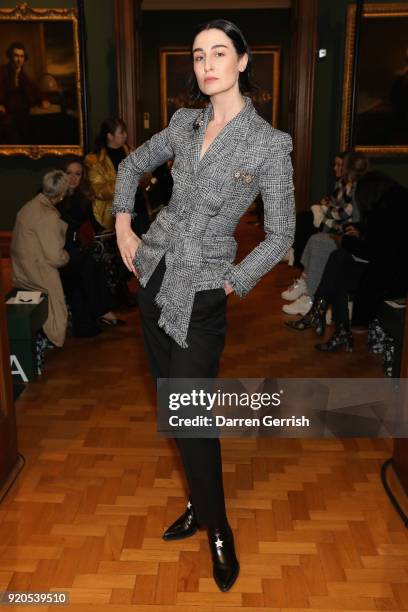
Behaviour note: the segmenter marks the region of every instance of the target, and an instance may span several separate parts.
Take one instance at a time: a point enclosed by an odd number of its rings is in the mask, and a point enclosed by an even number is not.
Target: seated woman
[[[94,217],[90,200],[85,170],[81,158],[71,158],[65,161],[64,166],[69,182],[67,194],[57,206],[62,218],[67,224],[67,229],[65,247],[70,256],[69,263],[59,271],[67,299],[72,309],[73,336],[91,336],[100,332],[100,323],[108,325],[116,325],[125,323],[112,314],[112,295],[107,284],[102,266],[94,260],[90,252],[84,247],[92,241],[94,233],[102,229]]]
[[[115,221],[111,213],[112,202],[114,197],[115,184],[118,167],[120,162],[130,153],[131,149],[127,142],[127,130],[126,125],[122,119],[118,118],[108,118],[101,124],[99,133],[96,139],[94,152],[87,155],[84,162],[88,170],[89,179],[92,189],[94,197],[93,202],[93,211],[96,219],[103,228],[110,230],[114,229]]]
[[[323,335],[325,328],[325,315],[328,305],[332,305],[335,332],[327,342],[317,344],[315,348],[321,351],[328,352],[343,348],[350,351],[353,347],[353,339],[349,321],[348,302],[348,294],[355,294],[355,305],[353,317],[358,318],[358,323],[368,324],[373,319],[382,300],[406,297],[408,289],[408,276],[406,272],[406,263],[408,259],[408,247],[405,233],[408,226],[408,191],[381,172],[370,172],[358,182],[356,194],[359,202],[361,214],[360,230],[351,226],[346,229],[341,240],[341,248],[331,253],[315,295],[313,305],[307,314],[299,320],[285,323],[293,329],[302,330],[313,327],[318,335]]]
[[[127,143],[127,128],[125,122],[117,117],[105,119],[101,124],[99,133],[96,138],[94,151],[85,157],[84,164],[87,170],[91,191],[93,212],[96,220],[104,230],[114,232],[114,218],[111,214],[117,171],[120,162],[128,156],[132,149]],[[105,236],[100,242],[104,254],[103,261],[106,275],[111,289],[115,295],[115,303],[131,307],[136,305],[135,296],[130,293],[127,283],[133,276],[124,265],[117,247],[115,234],[111,236]],[[147,229],[142,221],[146,220],[141,212],[144,208],[144,200],[143,191],[139,189],[136,196],[135,208],[137,212],[133,221],[143,233]]]
[[[338,247],[332,237],[342,235],[345,227],[358,223],[360,214],[355,192],[357,183],[366,172],[368,168],[368,161],[362,153],[351,152],[345,156],[343,163],[342,176],[336,183],[333,195],[320,204],[313,212],[319,226],[319,232],[310,237],[304,249],[301,259],[304,270],[300,278],[295,281],[292,286],[281,294],[282,299],[294,302],[289,305],[284,305],[282,309],[286,314],[305,314],[310,308],[317,287],[320,281],[329,256]]]
[[[88,246],[93,240],[95,235],[104,231],[104,229],[94,217],[92,205],[92,195],[88,180],[85,166],[81,158],[73,156],[63,161],[62,170],[67,174],[69,182],[68,190],[65,197],[57,206],[62,218],[68,223],[67,233],[66,237],[67,245],[73,246],[74,243]]]
[[[324,196],[318,204],[311,206],[310,210],[303,211],[296,213],[296,226],[294,243],[289,251],[283,261],[288,261],[289,265],[293,265],[298,268],[303,269],[301,262],[301,257],[305,247],[310,237],[318,232],[321,222],[321,218],[320,211],[322,206],[326,206],[333,196]],[[334,175],[336,179],[333,194],[334,195],[342,177],[344,159],[348,152],[341,152],[335,155],[333,169]]]
[[[22,207],[18,213],[12,235],[11,252],[13,286],[29,290],[42,291],[48,295],[48,317],[43,327],[44,332],[50,342],[59,347],[63,346],[65,340],[67,324],[67,311],[62,287],[58,269],[66,265],[69,260],[69,255],[65,248],[66,223],[62,221],[56,206],[64,197],[68,187],[68,178],[63,171],[55,170],[46,173],[42,182],[42,191]]]

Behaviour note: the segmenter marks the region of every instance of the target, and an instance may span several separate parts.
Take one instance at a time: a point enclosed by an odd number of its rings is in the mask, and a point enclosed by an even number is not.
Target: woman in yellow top
[[[126,125],[122,119],[118,118],[108,118],[101,124],[100,131],[96,139],[95,147],[95,151],[87,155],[85,159],[85,165],[87,166],[89,179],[94,196],[93,201],[93,209],[94,215],[99,224],[108,230],[113,230],[115,221],[111,214],[111,208],[114,195],[116,176],[119,163],[130,153],[131,149],[127,142],[127,130]]]

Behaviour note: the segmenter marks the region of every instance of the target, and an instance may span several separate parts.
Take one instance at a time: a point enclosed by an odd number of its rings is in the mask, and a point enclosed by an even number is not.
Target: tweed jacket
[[[160,290],[155,299],[161,310],[159,325],[182,347],[188,347],[186,340],[195,292],[206,289],[221,288],[227,280],[241,298],[246,295],[255,285],[286,253],[293,243],[295,223],[294,194],[290,154],[292,147],[290,136],[274,128],[257,114],[250,98],[246,97],[244,107],[220,132],[200,160],[201,148],[208,123],[212,117],[212,103],[204,109],[179,109],[172,117],[168,127],[151,138],[122,161],[118,170],[112,213],[124,212],[132,215],[135,191],[143,173],[152,170],[170,158],[174,158],[172,173],[174,181],[172,196],[168,206],[162,209],[142,239],[135,256],[134,264],[138,271],[141,285],[145,286],[163,255],[166,259],[166,270]],[[260,191],[263,199],[265,239],[259,244],[239,263],[234,264],[237,247],[233,234],[240,219]]]

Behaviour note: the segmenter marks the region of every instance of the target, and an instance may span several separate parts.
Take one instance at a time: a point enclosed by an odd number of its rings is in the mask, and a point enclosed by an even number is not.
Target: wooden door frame
[[[124,119],[127,126],[129,144],[133,146],[140,144],[141,134],[141,101],[140,97],[141,85],[141,76],[138,67],[140,63],[140,43],[141,11],[141,0],[114,0],[114,10],[117,86],[117,100],[118,116]]]
[[[318,9],[318,0],[292,0],[291,7],[291,48],[289,104],[289,131],[292,135],[294,144],[293,159],[296,208],[298,212],[310,209],[310,187],[312,150],[315,74],[317,43]]]
[[[3,276],[2,263],[0,257],[0,500],[18,471],[21,467],[18,453],[17,442],[16,420],[12,388],[12,380],[10,364],[10,354],[7,329],[7,324],[6,307],[4,299]]]

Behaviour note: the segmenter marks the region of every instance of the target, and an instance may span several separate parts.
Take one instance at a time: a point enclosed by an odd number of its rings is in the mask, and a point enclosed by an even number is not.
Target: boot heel
[[[315,325],[315,332],[317,336],[323,336],[325,332],[325,328],[326,326],[323,320],[318,320],[317,323],[317,325]]]
[[[327,352],[332,352],[340,350],[344,350],[347,352],[353,352],[353,338],[350,332],[348,332],[340,323],[337,327],[335,332],[331,338],[326,342],[319,344],[315,345],[315,348],[320,351]]]

